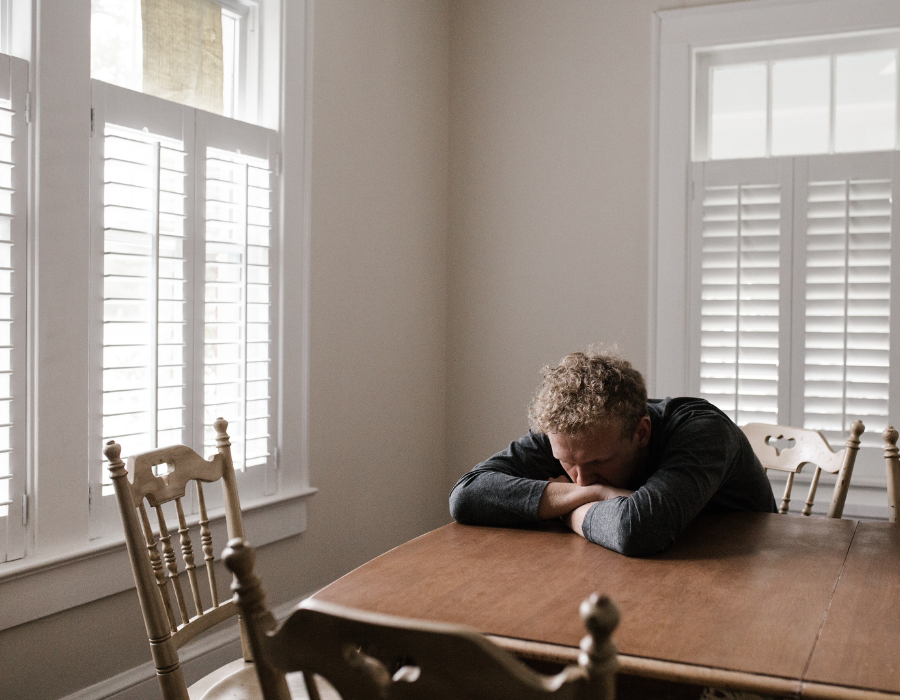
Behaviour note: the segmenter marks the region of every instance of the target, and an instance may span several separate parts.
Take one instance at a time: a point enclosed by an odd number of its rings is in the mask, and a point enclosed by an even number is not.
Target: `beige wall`
[[[540,367],[592,342],[614,343],[642,371],[646,371],[648,340],[648,251],[651,108],[651,20],[653,11],[711,3],[706,0],[458,0],[451,5],[450,197],[449,386],[449,484],[477,463],[527,431],[527,407],[538,382]]]

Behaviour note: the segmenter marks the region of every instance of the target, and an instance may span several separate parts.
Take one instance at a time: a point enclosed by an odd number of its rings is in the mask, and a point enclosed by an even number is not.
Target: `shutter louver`
[[[269,453],[270,377],[270,304],[269,257],[270,215],[270,173],[268,161],[208,147],[206,193],[206,252],[204,412],[204,442],[209,447],[215,446],[215,432],[211,424],[219,415],[228,418],[235,468],[240,469],[266,463]]]
[[[865,441],[875,440],[887,422],[889,391],[891,181],[874,179],[812,182],[808,186],[806,248],[806,275],[804,427],[822,430],[830,440],[842,442],[852,421],[860,418],[866,425]]]
[[[132,454],[163,445],[183,442],[185,422],[185,243],[184,239],[185,157],[181,143],[107,123],[104,142],[104,189],[103,440],[115,439]],[[112,493],[108,475],[103,469],[103,495]]]
[[[700,381],[700,395],[718,406],[740,425],[749,422],[776,423],[778,414],[780,238],[780,185],[705,186],[702,209]]]

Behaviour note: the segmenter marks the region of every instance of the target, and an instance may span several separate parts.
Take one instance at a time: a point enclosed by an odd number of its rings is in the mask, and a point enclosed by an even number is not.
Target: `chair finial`
[[[860,437],[863,433],[865,431],[865,427],[862,421],[856,419],[851,425],[851,436],[858,442]]]
[[[219,448],[228,446],[229,448],[231,445],[229,436],[226,430],[228,426],[228,422],[223,417],[219,417],[214,421],[213,426],[216,431],[216,443]]]
[[[109,463],[108,469],[112,477],[120,476],[125,473],[124,464],[121,458],[121,446],[113,440],[109,440],[103,450],[103,452]]]
[[[579,665],[588,669],[589,674],[594,675],[612,674],[617,666],[616,647],[610,636],[619,623],[620,615],[618,609],[608,596],[594,593],[580,605],[580,613],[589,634],[582,639],[579,657]]]
[[[891,447],[896,448],[898,437],[900,437],[900,433],[892,426],[887,426],[881,435],[885,443]]]

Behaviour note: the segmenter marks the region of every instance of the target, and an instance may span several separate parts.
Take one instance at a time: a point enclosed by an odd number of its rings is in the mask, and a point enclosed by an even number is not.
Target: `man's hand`
[[[571,514],[577,509],[587,506],[595,502],[623,496],[627,497],[634,492],[599,484],[582,486],[572,483],[565,475],[548,479],[549,483],[543,493],[538,506],[538,516],[542,519],[547,520]],[[574,530],[581,534],[580,525],[588,508],[584,508],[578,523],[578,528]]]

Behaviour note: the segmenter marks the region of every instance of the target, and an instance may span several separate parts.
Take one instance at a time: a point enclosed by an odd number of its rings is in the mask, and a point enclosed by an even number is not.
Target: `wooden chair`
[[[459,700],[463,698],[491,700],[533,700],[549,698],[612,700],[615,692],[616,648],[609,637],[620,619],[616,606],[607,598],[594,595],[582,603],[580,612],[589,633],[582,641],[578,665],[569,666],[555,676],[540,675],[469,627],[407,619],[360,611],[312,599],[305,600],[278,628],[265,605],[265,595],[259,579],[253,571],[255,552],[241,539],[230,540],[222,559],[235,576],[232,588],[245,620],[265,700],[289,700],[284,674],[303,670],[305,676],[322,676],[331,683],[344,700]],[[313,687],[309,698],[315,698]]]
[[[127,468],[121,459],[121,445],[111,440],[104,449],[125,531],[126,543],[153,657],[164,700],[197,700],[215,684],[231,676],[231,684],[246,687],[245,697],[261,697],[245,633],[241,628],[243,657],[187,688],[179,662],[178,649],[204,631],[239,613],[233,600],[220,601],[216,585],[213,544],[202,484],[221,480],[224,497],[226,526],[229,538],[243,536],[242,519],[226,421],[220,417],[214,423],[218,453],[208,461],[184,445],[165,447],[128,457]],[[187,484],[195,481],[200,515],[199,523],[201,547],[208,583],[209,607],[203,602],[192,543],[182,504]],[[163,513],[163,504],[175,502],[177,529],[184,570],[179,571],[170,531]],[[144,502],[155,511],[158,528],[155,533]],[[154,468],[166,464],[168,472],[158,475]],[[185,594],[184,577],[188,583],[189,599]]]
[[[824,436],[819,431],[785,426],[749,423],[742,428],[765,471],[772,469],[789,473],[779,513],[787,513],[795,474],[801,471],[806,464],[812,464],[816,467],[802,513],[805,517],[811,514],[819,480],[822,471],[839,474],[826,517],[839,519],[842,515],[853,469],[860,443],[860,437],[866,428],[859,420],[852,422],[851,432],[844,449],[836,453],[832,450]],[[789,447],[780,441],[793,442]]]
[[[883,440],[885,444],[884,451],[885,464],[886,468],[889,522],[895,523],[899,521],[897,510],[900,505],[900,451],[897,446],[898,431],[889,425],[882,433]]]

